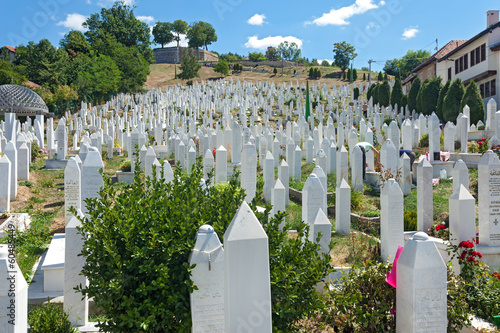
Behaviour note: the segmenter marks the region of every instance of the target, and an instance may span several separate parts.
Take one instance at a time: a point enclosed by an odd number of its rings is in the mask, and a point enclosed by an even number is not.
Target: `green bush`
[[[408,104],[408,97],[407,95],[403,95],[401,99],[400,105],[402,106],[400,107],[406,108],[406,107]]]
[[[353,81],[356,81],[358,77],[358,74],[356,69],[353,69]]]
[[[29,313],[28,319],[28,323],[31,329],[30,332],[35,333],[45,333],[49,332],[54,333],[73,333],[78,331],[73,327],[68,319],[68,314],[64,312],[61,306],[53,303],[52,304],[48,298],[48,303],[44,305],[34,307]]]
[[[449,89],[451,82],[452,81],[448,80],[440,91],[436,108],[436,114],[441,121],[443,121],[443,105],[444,99]]]
[[[313,79],[314,77],[314,70],[312,66],[309,70],[309,78]]]
[[[372,91],[373,103],[373,105],[375,105],[379,103],[379,91],[381,84],[374,84]]]
[[[382,82],[384,78],[383,77],[382,73],[380,71],[377,78],[377,80],[380,82]]]
[[[417,97],[421,86],[421,82],[419,78],[418,77],[413,80],[408,96],[408,106],[411,113],[415,109],[418,113],[417,106]]]
[[[417,111],[425,115],[431,115],[433,111],[435,113],[441,87],[441,78],[437,77],[429,80],[425,80],[421,87],[417,96]]]
[[[417,212],[415,211],[404,211],[404,231],[416,231],[417,229]]]
[[[460,107],[461,103],[464,93],[464,87],[462,81],[458,78],[452,82],[443,102],[443,120],[446,122],[450,121],[455,123],[458,115],[461,111]]]
[[[129,159],[125,159],[120,165],[120,170],[123,172],[131,172],[131,160]]]
[[[353,96],[354,100],[358,100],[359,96],[359,88],[357,87],[356,86],[353,90]]]
[[[397,79],[396,77],[395,82],[391,95],[391,104],[393,108],[394,108],[396,104],[398,104],[398,108],[401,107],[401,101],[403,94],[402,86],[401,81],[398,77]],[[396,110],[397,113],[399,113],[399,110]]]
[[[366,73],[363,73],[363,81],[366,81]]]
[[[36,142],[32,142],[31,145],[31,150],[32,162],[36,161],[39,158],[43,156],[43,154],[39,146]]]
[[[470,124],[477,124],[478,120],[484,121],[485,109],[483,101],[481,97],[480,92],[476,83],[472,80],[468,85],[466,89],[463,97],[461,102],[460,109],[461,111],[467,104],[470,109]]]
[[[367,100],[369,100],[373,95],[373,90],[376,84],[372,84],[372,86],[371,84],[367,91]],[[375,103],[374,104],[375,106]]]
[[[378,89],[378,101],[381,106],[385,106],[385,107],[389,106],[390,102],[390,98],[391,94],[390,90],[390,86],[387,80],[384,80],[383,82]]]
[[[19,185],[21,186],[25,186],[29,188],[31,188],[33,185],[33,183],[29,181],[25,180],[27,181],[20,182]]]
[[[427,134],[423,134],[419,142],[419,147],[429,147],[429,135]]]
[[[273,73],[275,76],[278,72],[277,68],[275,67],[274,66]]]
[[[201,182],[203,175],[200,160],[189,175],[178,168],[174,172],[174,180],[168,183],[149,178],[144,185],[137,171],[133,183],[125,190],[117,191],[108,179],[98,197],[86,201],[89,210],[88,217],[82,219],[81,231],[85,237],[85,244],[81,253],[87,260],[82,272],[89,279],[89,285],[80,290],[89,297],[93,297],[96,304],[106,315],[107,320],[97,325],[108,332],[189,332],[191,328],[191,316],[189,294],[196,288],[190,278],[192,268],[187,261],[195,242],[195,237],[199,227],[204,224],[212,225],[221,238],[245,195],[239,184],[237,171],[224,185],[202,187]],[[268,235],[269,242],[273,324],[281,330],[292,325],[303,316],[309,315],[323,306],[313,287],[329,272],[329,256],[318,256],[318,246],[308,241],[302,242],[302,235],[296,240],[288,240],[286,231],[279,231],[280,219],[272,219],[268,223],[266,214],[256,213]],[[262,184],[258,183],[257,194],[252,206],[262,197]],[[206,185],[212,183],[210,176]],[[298,233],[304,235],[305,228]]]

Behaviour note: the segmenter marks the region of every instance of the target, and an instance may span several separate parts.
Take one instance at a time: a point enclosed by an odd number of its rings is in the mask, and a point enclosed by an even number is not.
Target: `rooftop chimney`
[[[499,10],[489,10],[491,11],[487,11],[487,28],[488,28],[495,24],[499,22]]]

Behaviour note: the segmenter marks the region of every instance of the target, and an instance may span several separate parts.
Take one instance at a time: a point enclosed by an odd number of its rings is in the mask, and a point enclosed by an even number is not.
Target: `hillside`
[[[295,67],[284,68],[284,74],[281,76],[281,68],[278,68],[278,74],[274,76],[273,71],[274,68],[266,65],[262,65],[253,68],[266,71],[266,73],[246,71],[240,72],[227,76],[228,80],[231,76],[235,81],[238,77],[241,81],[243,78],[247,81],[264,81],[271,80],[277,83],[296,81],[299,78],[293,74]],[[174,79],[175,73],[175,66],[171,64],[154,64],[150,66],[150,73],[145,85],[149,89],[161,87],[163,90],[167,87],[176,85],[178,83],[185,83],[185,81],[178,79]],[[340,80],[341,70],[337,67],[314,66],[320,68],[322,75],[321,79],[317,80],[307,80],[311,83],[317,84],[318,82],[325,83],[330,86],[335,82],[336,85],[348,83],[348,80]],[[215,80],[220,79],[220,74],[214,72],[212,67],[202,67],[199,72],[200,77],[195,79],[195,81],[208,80]],[[299,69],[301,82],[308,78],[309,67],[301,66]],[[363,71],[358,71],[358,82],[362,82],[364,72],[368,79],[368,73]],[[177,73],[181,72],[177,65]]]

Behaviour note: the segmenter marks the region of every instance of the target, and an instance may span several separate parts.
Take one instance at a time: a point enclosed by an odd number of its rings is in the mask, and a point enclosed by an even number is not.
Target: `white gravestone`
[[[0,184],[4,184],[0,188],[0,212],[6,212],[10,211],[10,200],[11,188],[10,190],[11,182],[11,163],[7,156],[3,155],[0,159]]]
[[[319,254],[327,254],[331,252],[329,247],[331,242],[331,224],[327,217],[321,208],[319,209],[312,225],[309,232],[309,241],[316,243],[317,237],[321,234],[318,245],[320,245]]]
[[[75,158],[71,157],[68,161],[65,168],[64,173],[64,184],[65,206],[65,224],[67,225],[70,221],[73,215],[69,210],[73,206],[76,210],[81,209],[81,171]]]
[[[363,191],[363,168],[365,168],[365,165],[363,165],[363,153],[358,145],[351,148],[350,160],[351,168],[351,179],[352,189],[355,191]]]
[[[475,219],[476,215],[475,202],[474,198],[465,187],[465,186],[459,183],[459,188],[455,191],[449,199],[449,226],[450,236],[449,238],[453,244],[457,245],[462,241],[470,241],[476,237],[476,226]]]
[[[274,159],[272,153],[268,151],[267,150],[263,165],[263,175],[264,185],[263,190],[264,200],[269,203],[271,202],[271,195],[272,189],[274,185]]]
[[[338,183],[343,179],[348,180],[348,152],[344,146],[340,146],[342,147],[337,151],[337,164],[336,168],[337,182]]]
[[[452,171],[453,179],[453,192],[454,192],[459,188],[461,184],[468,190],[469,188],[469,171],[466,164],[460,159],[455,163],[455,165]]]
[[[336,234],[346,235],[350,234],[351,224],[350,214],[351,212],[351,189],[346,180],[345,179],[341,179],[337,186],[335,199],[336,203],[335,206]]]
[[[396,310],[396,333],[433,332],[447,332],[447,268],[434,242],[430,241],[428,235],[422,232],[418,232],[407,243],[398,260],[397,267]]]
[[[404,245],[404,207],[403,194],[397,182],[392,178],[387,182],[385,183],[381,190],[380,198],[381,214],[380,226],[381,242],[381,257],[382,261],[385,261],[395,257],[398,247]]]
[[[257,155],[255,145],[247,143],[243,146],[243,150],[241,168],[241,185],[245,192],[246,193],[245,200],[248,204],[252,201],[255,196],[256,192],[257,168]]]
[[[282,160],[278,170],[278,177],[282,183],[285,188],[285,203],[287,207],[289,204],[289,167],[286,161]]]
[[[417,230],[419,231],[428,232],[433,222],[433,186],[432,182],[433,176],[433,167],[425,158],[417,165]]]
[[[500,162],[497,155],[489,149],[481,158],[478,165],[478,204],[479,234],[480,244],[488,246],[500,246]]]
[[[304,185],[302,193],[302,220],[306,223],[312,226],[318,210],[321,209],[326,210],[326,193],[323,187],[319,178],[316,174],[312,173],[307,179]]]
[[[285,212],[286,207],[285,202],[285,188],[279,178],[276,181],[274,186],[272,190],[271,199],[272,208],[270,216],[275,217],[278,212]],[[280,224],[280,230],[284,230],[283,229],[285,225],[285,220],[283,217],[283,221]]]
[[[227,181],[227,150],[221,145],[216,151],[216,158],[215,165],[216,163],[215,174],[215,183],[223,182]]]
[[[11,141],[9,142],[8,142],[3,151],[4,155],[8,157],[8,158],[11,163],[11,167],[10,188],[10,201],[12,201],[16,200],[17,192],[17,177],[18,179],[17,172],[17,151],[15,146],[13,142]]]
[[[199,288],[190,294],[192,325],[192,333],[214,333],[223,332],[225,323],[224,316],[224,251],[217,235],[212,227],[208,225],[204,225],[199,228],[196,238],[195,246],[189,258],[190,265],[196,265],[192,270],[192,282]]]
[[[262,226],[246,202],[243,202],[226,231],[224,235],[225,265],[225,301],[224,305],[225,311],[225,332],[247,332],[272,333],[269,249],[268,238]]]
[[[88,299],[79,292],[75,291],[74,288],[80,285],[84,287],[87,285],[87,278],[81,273],[86,261],[85,257],[80,256],[85,240],[76,228],[81,227],[81,221],[74,215],[66,226],[66,231],[65,240],[66,244],[65,249],[64,274],[64,309],[68,314],[68,318],[71,323],[76,326],[86,326],[88,321]],[[77,211],[80,217],[83,215],[81,211]]]
[[[82,182],[81,183],[82,211],[85,215],[87,212],[87,206],[84,200],[91,198],[97,198],[101,187],[105,184],[99,170],[104,168],[104,166],[101,157],[96,147],[90,147],[84,163],[83,163],[81,175]]]

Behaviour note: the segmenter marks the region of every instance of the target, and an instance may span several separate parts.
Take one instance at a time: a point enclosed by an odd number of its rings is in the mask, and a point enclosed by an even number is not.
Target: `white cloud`
[[[379,2],[379,6],[383,6],[387,3],[386,2],[382,0],[382,1]]]
[[[56,23],[56,25],[61,26],[63,26],[70,29],[82,31],[83,31],[87,30],[83,28],[82,23],[86,21],[87,17],[81,14],[76,13],[72,13],[67,15],[65,20],[60,22]]]
[[[145,23],[149,24],[154,22],[155,20],[153,16],[136,16],[137,19]]]
[[[419,31],[417,28],[419,27],[417,26],[413,27],[411,27],[405,28],[403,33],[402,35],[402,39],[406,40],[409,39],[416,37],[416,36]]]
[[[281,42],[288,41],[289,43],[294,42],[301,48],[303,43],[302,40],[292,36],[285,36],[287,37],[279,36],[270,36],[260,39],[256,35],[254,36],[248,37],[248,41],[243,45],[247,48],[251,48],[263,50],[270,46],[277,47]]]
[[[355,15],[363,14],[368,11],[377,8],[385,3],[383,0],[378,6],[372,0],[356,0],[354,4],[348,6],[330,10],[328,13],[324,13],[322,16],[311,21],[306,22],[306,24],[314,24],[318,26],[334,25],[339,26],[348,25],[349,23],[348,19]]]
[[[264,22],[265,23],[266,16],[262,14],[255,14],[249,19],[247,21],[248,24],[253,25],[261,26]]]
[[[102,7],[106,7],[111,6],[115,3],[115,0],[101,0],[97,2],[97,6],[98,5]],[[135,0],[123,0],[124,4],[130,6],[134,5],[135,4]],[[86,0],[88,1],[90,0]]]
[[[180,37],[181,37],[180,44],[181,47],[187,47],[188,45],[188,40],[185,34],[181,34]],[[172,42],[164,45],[164,47],[175,47],[177,46],[177,42],[175,41]]]
[[[318,59],[319,64],[320,64],[324,61],[326,60],[331,66],[333,62],[333,60],[327,59]]]
[[[91,4],[91,0],[86,0],[87,5],[88,4]]]
[[[376,23],[372,21],[373,22],[371,22],[366,26],[366,30],[369,30],[374,28],[378,26],[377,25]]]

